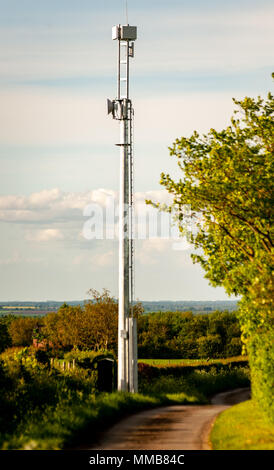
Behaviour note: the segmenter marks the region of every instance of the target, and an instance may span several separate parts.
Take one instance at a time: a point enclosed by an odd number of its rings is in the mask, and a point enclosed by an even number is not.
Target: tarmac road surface
[[[217,415],[234,404],[250,399],[250,389],[246,388],[231,391],[218,394],[213,397],[210,405],[181,405],[162,407],[144,411],[126,418],[121,421],[104,432],[99,439],[97,444],[88,448],[92,450],[206,450],[210,450],[209,437],[210,430]]]

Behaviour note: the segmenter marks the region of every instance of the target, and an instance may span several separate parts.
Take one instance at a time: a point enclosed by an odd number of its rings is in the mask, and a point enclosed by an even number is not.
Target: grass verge
[[[211,431],[210,438],[212,444],[213,450],[274,450],[274,426],[267,422],[253,399],[234,406],[226,410],[218,416]]]
[[[161,366],[165,367],[170,366],[198,366],[209,365],[218,363],[225,364],[241,362],[248,362],[247,356],[237,356],[233,357],[226,358],[210,359],[177,359],[139,359],[137,363],[144,363],[153,366]]]
[[[37,416],[33,415],[29,417],[28,421],[19,426],[14,434],[3,436],[2,450],[18,449],[22,450],[57,450],[76,447],[81,444],[81,446],[94,443],[99,433],[122,418],[128,415],[142,410],[159,406],[177,404],[184,404],[196,402],[196,398],[184,393],[154,396],[116,392],[117,393],[93,395],[81,402],[75,403],[60,403],[54,408],[49,406],[42,415]]]

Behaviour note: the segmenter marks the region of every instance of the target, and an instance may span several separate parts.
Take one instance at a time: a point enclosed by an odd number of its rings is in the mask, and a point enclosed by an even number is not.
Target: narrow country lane
[[[209,450],[210,448],[208,441],[210,430],[213,422],[218,414],[232,405],[250,399],[250,390],[246,388],[218,394],[212,400],[211,405],[196,406],[188,405],[183,405],[163,407],[138,413],[127,418],[119,422],[104,433],[101,437],[98,444],[88,448],[94,450],[194,450]]]

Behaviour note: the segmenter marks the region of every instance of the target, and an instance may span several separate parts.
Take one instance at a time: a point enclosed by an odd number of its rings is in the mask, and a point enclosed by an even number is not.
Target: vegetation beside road
[[[97,370],[90,367],[96,357],[103,354],[116,358],[116,337],[117,303],[106,291],[83,308],[63,305],[59,312],[51,314],[45,322],[37,324],[37,319],[7,317],[0,322],[0,341],[2,352],[0,358],[0,449],[55,449],[70,448],[85,443],[85,437],[89,436],[89,444],[96,440],[96,434],[129,414],[153,407],[171,404],[207,404],[213,394],[231,389],[248,386],[250,382],[248,356],[218,357],[221,351],[228,352],[233,338],[239,338],[239,326],[235,313],[217,312],[206,315],[193,315],[189,312],[170,312],[141,315],[139,310],[140,345],[147,347],[151,339],[155,347],[155,357],[139,360],[139,393],[135,395],[115,392],[111,393],[99,392],[97,381]],[[199,350],[196,346],[196,358],[162,358],[172,342],[172,333],[182,346],[185,338],[186,348],[195,341],[204,347],[204,358],[197,358]],[[262,447],[269,446],[270,432],[267,426],[262,429]],[[221,340],[216,342],[223,349],[214,349],[214,341],[205,341],[206,336],[211,337],[218,334]],[[249,421],[250,409],[242,409],[242,423]],[[22,348],[22,344],[32,345],[33,337],[41,347],[28,346]],[[109,344],[113,351],[100,350],[99,346]],[[61,367],[70,362],[75,368]],[[211,354],[206,354],[206,345],[211,348]],[[222,429],[229,430],[229,425],[225,424]],[[83,321],[88,330],[83,332]],[[226,437],[219,439],[222,446]],[[166,333],[166,342],[162,341]]]
[[[47,315],[43,319],[4,317],[0,323],[0,344],[2,352],[0,359],[0,384],[2,392],[0,396],[0,448],[5,449],[59,449],[83,442],[84,435],[89,435],[91,440],[95,439],[95,433],[117,421],[127,414],[151,407],[169,404],[207,404],[211,395],[232,388],[249,385],[249,369],[246,357],[226,358],[219,357],[224,350],[228,355],[230,343],[234,352],[236,342],[233,338],[239,339],[239,326],[234,313],[218,312],[206,315],[194,315],[190,312],[171,312],[142,315],[141,305],[136,306],[135,313],[139,318],[140,336],[139,347],[146,351],[150,340],[155,347],[156,358],[151,359],[155,364],[139,363],[139,394],[105,393],[99,392],[97,371],[92,365],[97,356],[101,354],[116,357],[117,345],[117,302],[105,290],[102,295],[93,290],[93,299],[83,307],[63,305],[58,312]],[[197,359],[198,350],[196,346],[196,359],[166,359],[164,362],[156,357],[176,349],[178,355],[200,338],[203,351],[204,359]],[[207,347],[212,352],[209,359]],[[65,367],[69,362],[73,367]],[[205,341],[208,334],[210,342]],[[166,342],[162,341],[166,333]]]
[[[218,416],[211,432],[210,439],[212,444],[213,450],[274,450],[274,426],[266,420],[260,409],[254,400],[250,400],[234,406],[226,410]]]
[[[207,371],[196,369],[185,374],[182,367],[173,367],[171,371],[167,369],[139,365],[140,394],[112,393],[98,393],[96,381],[96,372],[80,367],[63,371],[51,367],[43,354],[35,352],[32,347],[2,352],[0,366],[0,384],[2,391],[0,398],[0,448],[5,449],[59,449],[76,445],[84,442],[84,437],[88,435],[91,443],[95,438],[97,432],[117,421],[127,414],[151,407],[172,404],[190,404],[207,403],[210,396],[229,387],[245,386],[249,381],[247,368],[227,368],[221,371],[214,366]],[[86,359],[87,353],[79,352],[80,360]]]
[[[232,362],[228,364],[218,364],[205,366],[201,364],[197,364],[194,366],[176,366],[164,367],[160,366],[156,367],[143,363],[139,363],[139,370],[140,380],[139,389],[142,393],[155,395],[180,393],[182,390],[190,396],[194,397],[194,402],[207,403],[209,398],[213,395],[220,392],[240,387],[245,387],[250,385],[249,372],[249,368],[247,363]]]

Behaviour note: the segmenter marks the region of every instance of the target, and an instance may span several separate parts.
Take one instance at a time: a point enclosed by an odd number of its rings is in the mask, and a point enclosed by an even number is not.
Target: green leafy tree
[[[117,300],[110,296],[109,290],[104,289],[102,295],[94,289],[90,289],[88,293],[92,296],[91,300],[86,303],[84,307],[84,313],[87,317],[92,327],[93,348],[97,350],[117,349],[118,333],[118,304]]]
[[[61,306],[57,313],[50,313],[44,319],[44,324],[41,333],[55,349],[69,350],[73,348],[78,348],[82,350],[90,350],[117,349],[118,313],[118,305],[116,300],[110,296],[108,290],[103,290],[103,294],[91,289],[88,293],[93,297],[82,306],[72,306],[65,304]]]
[[[8,327],[9,333],[13,346],[30,346],[33,341],[33,331],[38,328],[41,322],[40,318],[26,317],[21,318],[17,317],[12,320]]]
[[[156,207],[170,211],[176,217],[181,233],[185,235],[184,220],[184,204],[190,204],[192,221],[197,226],[189,238],[195,248],[192,258],[194,262],[199,262],[205,271],[205,276],[213,286],[223,286],[227,293],[241,297],[239,315],[243,338],[250,357],[253,396],[256,398],[268,415],[273,417],[273,399],[274,355],[273,351],[274,337],[272,302],[273,296],[273,163],[274,141],[273,123],[274,103],[273,95],[269,93],[265,100],[260,97],[256,99],[247,97],[241,101],[234,100],[237,109],[231,120],[230,126],[219,132],[212,128],[205,136],[195,131],[189,138],[184,137],[177,139],[170,149],[170,155],[175,156],[183,175],[179,181],[174,181],[170,175],[162,173],[160,183],[173,197],[173,203],[167,209],[151,201],[146,201]]]
[[[63,305],[58,311],[58,313],[50,313],[44,317],[43,321],[44,325],[40,333],[45,339],[55,349],[70,349],[74,346],[79,346],[79,341],[83,339],[81,333],[85,326],[84,320],[82,316],[82,308],[79,306],[75,306]],[[84,334],[88,334],[88,329],[86,329]]]
[[[241,334],[238,320],[235,313],[223,312],[217,311],[211,314],[195,315],[190,312],[161,312],[145,314],[140,317],[138,321],[138,353],[140,358],[177,358],[194,359],[207,357],[209,356],[213,358],[222,357],[236,356],[241,354]],[[206,338],[210,339],[206,343]]]

